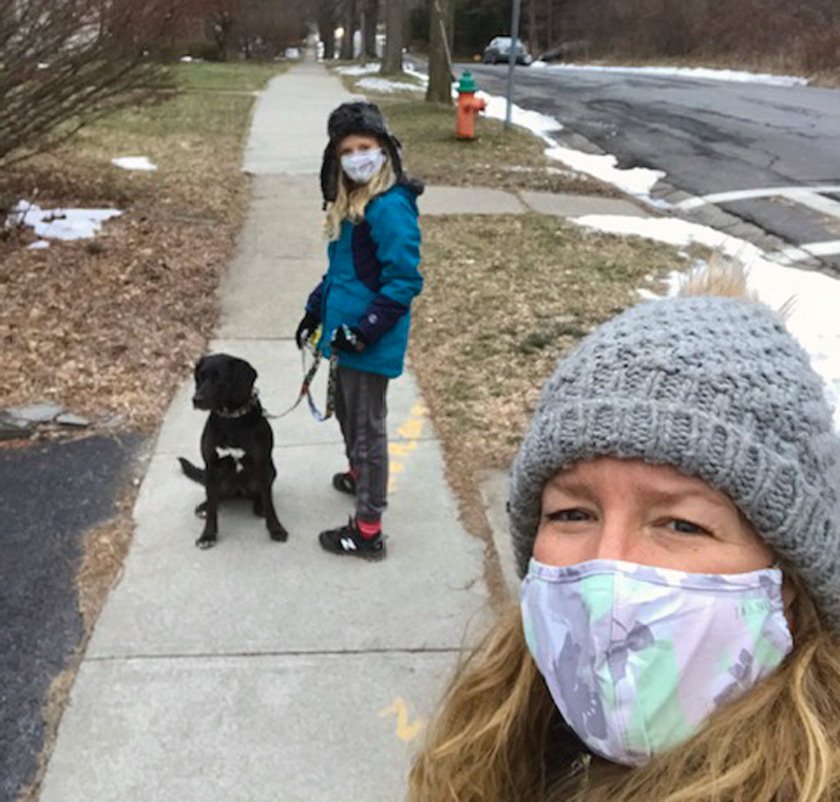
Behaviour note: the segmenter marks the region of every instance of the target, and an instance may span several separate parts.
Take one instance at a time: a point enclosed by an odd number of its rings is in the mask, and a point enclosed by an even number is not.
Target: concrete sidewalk
[[[203,415],[190,409],[191,384],[186,380],[166,416],[134,512],[136,530],[122,579],[109,598],[80,667],[42,789],[41,802],[310,802],[344,800],[395,802],[404,795],[406,773],[423,725],[456,661],[468,624],[481,618],[488,599],[482,577],[482,546],[459,526],[454,498],[444,481],[441,451],[410,373],[393,383],[389,396],[393,479],[385,530],[390,534],[388,559],[378,564],[323,553],[315,540],[318,530],[344,522],[353,505],[330,487],[330,475],[344,465],[337,424],[317,424],[303,407],[274,423],[278,477],[273,491],[280,518],[291,534],[288,543],[270,542],[263,525],[244,507],[223,507],[218,547],[202,552],[192,544],[202,525],[192,512],[203,491],[180,475],[177,454],[196,460]],[[308,293],[325,267],[318,178],[328,111],[349,96],[322,66],[305,63],[271,82],[256,109],[244,165],[253,174],[252,199],[236,257],[223,284],[221,328],[211,348],[241,355],[256,365],[261,398],[269,411],[279,412],[295,398],[300,379],[300,359],[291,337]]]
[[[483,578],[483,545],[463,531],[444,474],[440,448],[409,370],[389,390],[392,480],[385,529],[390,534],[388,559],[378,564],[325,554],[315,542],[319,530],[343,522],[353,509],[350,501],[330,488],[330,476],[345,465],[337,423],[316,424],[303,406],[274,423],[278,475],[273,491],[280,519],[291,534],[288,543],[274,543],[246,507],[223,507],[217,548],[201,552],[192,544],[202,525],[192,512],[204,493],[181,475],[176,455],[199,461],[198,443],[204,417],[190,408],[191,382],[186,380],[167,413],[135,509],[135,535],[122,580],[108,599],[76,679],[43,786],[40,802],[334,802],[393,802],[404,796],[406,775],[420,735],[463,646],[487,621],[487,592]],[[221,324],[211,350],[240,354],[258,368],[260,397],[269,412],[280,412],[295,399],[301,376],[300,359],[292,337],[307,295],[326,267],[318,176],[328,113],[350,97],[324,67],[305,62],[271,82],[257,104],[243,164],[253,177],[250,205],[234,261],[223,282]],[[637,205],[618,199],[456,187],[429,187],[419,201],[422,214],[645,214]],[[506,477],[493,473],[485,484],[485,497],[507,585],[515,593],[516,581],[504,514]],[[325,398],[322,374],[315,397]]]

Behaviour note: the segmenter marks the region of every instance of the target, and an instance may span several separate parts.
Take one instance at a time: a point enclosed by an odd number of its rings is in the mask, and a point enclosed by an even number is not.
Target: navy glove
[[[303,317],[299,323],[295,333],[295,341],[298,349],[302,349],[305,343],[316,330],[320,322],[318,317],[313,313],[307,309]]]
[[[359,329],[355,327],[348,327],[345,323],[333,331],[330,344],[334,350],[349,353],[359,353],[367,346],[364,338]]]

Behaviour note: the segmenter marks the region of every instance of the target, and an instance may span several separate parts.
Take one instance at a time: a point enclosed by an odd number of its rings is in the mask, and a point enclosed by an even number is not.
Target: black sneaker
[[[335,489],[343,493],[350,495],[356,495],[356,480],[354,475],[349,471],[334,474],[332,478],[332,484]]]
[[[370,539],[364,538],[359,531],[352,516],[346,525],[338,528],[324,531],[319,534],[319,543],[324,550],[337,554],[355,556],[370,560],[379,560],[386,556],[385,539],[381,533]]]

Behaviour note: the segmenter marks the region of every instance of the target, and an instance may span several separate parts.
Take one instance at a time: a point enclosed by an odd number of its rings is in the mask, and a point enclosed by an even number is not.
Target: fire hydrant
[[[456,138],[470,140],[475,139],[474,124],[475,116],[486,108],[486,101],[475,97],[476,86],[473,77],[469,71],[463,71],[458,87],[458,100],[456,118]]]

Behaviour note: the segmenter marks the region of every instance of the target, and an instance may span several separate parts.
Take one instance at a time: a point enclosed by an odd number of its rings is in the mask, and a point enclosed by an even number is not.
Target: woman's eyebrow
[[[547,486],[555,490],[575,495],[589,496],[593,494],[592,488],[588,482],[563,475],[559,475],[554,477],[547,482]]]
[[[648,486],[642,486],[638,491],[651,501],[656,503],[673,504],[690,500],[699,500],[724,510],[737,510],[736,506],[728,499],[719,497],[716,493],[703,487],[691,487],[659,488]],[[547,482],[547,486],[553,490],[575,496],[586,498],[592,497],[594,493],[589,482],[570,476],[561,474],[554,477]]]

